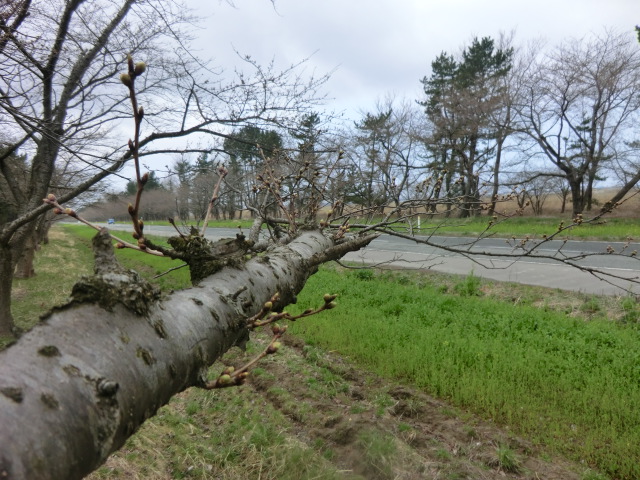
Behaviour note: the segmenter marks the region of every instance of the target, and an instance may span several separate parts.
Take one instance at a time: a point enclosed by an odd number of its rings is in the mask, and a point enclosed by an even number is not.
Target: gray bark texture
[[[157,292],[148,295],[133,272],[110,267],[96,254],[96,278],[100,278],[105,290],[120,292],[115,301],[100,291],[101,300],[90,302],[84,297],[52,312],[37,326],[0,354],[0,479],[78,479],[94,470],[150,417],[175,394],[187,388],[203,384],[208,367],[233,345],[241,345],[249,337],[245,319],[258,312],[274,293],[279,292],[283,306],[291,302],[320,264],[340,257],[369,243],[375,236],[336,240],[318,231],[304,232],[286,246],[280,246],[237,267],[227,267],[200,282],[198,286],[157,299]]]

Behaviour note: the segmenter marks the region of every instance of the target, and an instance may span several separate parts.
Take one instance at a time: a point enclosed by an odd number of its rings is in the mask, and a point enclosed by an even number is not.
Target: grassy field
[[[571,216],[537,217],[525,217],[515,216],[496,222],[489,228],[489,223],[491,219],[485,216],[465,219],[450,219],[438,218],[430,221],[426,216],[421,218],[419,229],[417,216],[411,225],[401,222],[389,226],[404,233],[412,232],[419,235],[427,235],[431,234],[442,235],[467,236],[490,235],[501,237],[509,237],[514,236],[521,238],[528,236],[532,238],[540,238],[545,235],[549,236],[557,232],[559,225],[568,226],[572,224]],[[607,219],[592,223],[584,223],[565,230],[558,238],[583,239],[599,239],[609,241],[626,241],[629,237],[640,239],[640,220],[628,217],[608,217]],[[211,228],[236,228],[240,226],[246,230],[251,226],[251,220],[227,220],[213,221],[209,224]],[[354,224],[364,223],[371,224],[379,222],[382,218],[366,219],[354,217],[349,220]],[[148,221],[146,225],[170,225],[165,221]]]
[[[435,232],[439,235],[453,235],[476,236],[481,234],[503,237],[515,236],[519,238],[527,236],[534,238],[540,238],[545,235],[549,236],[557,232],[562,221],[563,226],[568,226],[572,223],[570,218],[547,217],[520,217],[516,216],[495,224],[488,229],[489,218],[483,217],[450,220],[443,223],[432,225],[430,229],[423,221],[421,225],[423,232],[428,233]],[[558,238],[585,239],[598,239],[610,241],[625,241],[628,237],[640,239],[640,221],[632,218],[608,218],[607,220],[593,223],[584,223],[563,231]]]
[[[434,395],[504,425],[540,444],[578,461],[597,466],[615,478],[640,479],[640,414],[636,407],[640,402],[640,330],[637,323],[638,310],[634,307],[626,325],[601,317],[588,320],[549,308],[517,305],[482,296],[479,279],[468,277],[444,292],[441,284],[421,275],[394,272],[377,275],[368,270],[343,272],[328,268],[315,275],[300,296],[295,310],[309,308],[324,291],[340,294],[340,313],[294,324],[291,331],[314,345],[339,352],[355,360],[365,369],[372,369],[383,376],[415,385]]]
[[[271,379],[261,397],[191,390],[180,395],[141,430],[94,478],[409,478],[398,473],[404,464],[415,465],[416,471],[430,471],[439,478],[499,478],[507,472],[511,478],[579,478],[583,480],[600,480],[608,478],[587,467],[606,472],[611,478],[640,479],[640,345],[640,310],[634,298],[596,297],[532,287],[485,282],[473,275],[465,278],[418,272],[381,272],[324,268],[311,278],[292,311],[318,305],[324,293],[339,293],[339,309],[292,324],[291,330],[306,343],[301,359],[281,360],[279,373],[257,370],[258,385]],[[69,226],[52,231],[52,242],[37,255],[37,278],[15,282],[14,309],[19,327],[30,328],[38,313],[64,301],[79,273],[90,273],[91,257],[88,247],[93,232],[83,227]],[[343,402],[350,418],[374,418],[378,428],[395,415],[399,401],[392,394],[399,384],[415,387],[448,403],[428,414],[436,418],[447,412],[435,429],[441,437],[422,441],[427,447],[419,452],[415,437],[422,430],[402,416],[378,434],[389,439],[376,443],[370,422],[349,437],[348,448],[328,436],[334,415],[347,422],[343,407],[332,413],[337,396],[349,394]],[[548,455],[560,455],[583,466],[579,477],[556,475],[528,476],[522,457],[540,449]],[[150,278],[180,263],[119,249],[119,260]],[[360,459],[371,453],[376,475],[363,468],[360,476],[346,472],[340,461],[349,449],[355,449]],[[501,434],[478,440],[479,421],[471,420],[470,414],[528,440],[517,448]],[[358,372],[338,377],[332,369],[338,360],[322,364],[319,360],[328,349],[356,361]],[[188,285],[188,272],[186,267],[156,280],[165,290]],[[469,440],[461,450],[460,435],[442,444],[442,432],[452,428],[452,418],[464,418],[465,424],[458,427]],[[303,407],[322,395],[328,400],[316,409],[324,414],[317,417]],[[421,406],[406,399],[406,411],[424,411],[429,400]],[[482,455],[472,451],[477,443],[488,449]],[[294,389],[301,387],[300,397],[292,398]],[[313,438],[312,444],[300,443],[300,438]],[[357,380],[358,397],[350,395]],[[381,378],[366,381],[372,371]],[[505,467],[511,459],[515,464],[513,471]],[[497,476],[483,473],[487,468]]]

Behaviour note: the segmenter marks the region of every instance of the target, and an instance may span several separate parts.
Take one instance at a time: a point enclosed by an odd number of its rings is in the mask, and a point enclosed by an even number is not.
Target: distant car
[[[110,226],[110,224],[115,224],[115,219],[111,218],[110,219],[109,218],[107,222]]]

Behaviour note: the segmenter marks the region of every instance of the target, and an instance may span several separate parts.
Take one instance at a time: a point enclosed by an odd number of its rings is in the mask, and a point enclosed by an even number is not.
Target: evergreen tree
[[[161,189],[163,187],[159,180],[156,176],[154,171],[149,171],[149,177],[147,181],[144,186],[144,189],[147,190]],[[125,192],[129,195],[135,195],[137,191],[137,181],[131,180],[127,183]]]
[[[252,189],[256,176],[263,166],[263,156],[267,158],[275,156],[282,150],[283,144],[281,135],[276,130],[264,130],[252,125],[243,127],[224,141],[224,151],[229,155],[228,166],[229,173],[227,179],[234,187],[228,191],[227,198],[228,211],[231,216],[235,211],[244,208],[236,191],[243,191],[248,202],[252,205],[258,205],[258,194]]]
[[[511,67],[513,49],[497,49],[493,39],[486,37],[481,39],[475,38],[463,52],[459,60],[443,52],[432,63],[432,76],[421,80],[427,100],[420,102],[425,108],[425,112],[435,129],[429,144],[436,160],[429,166],[444,176],[446,191],[463,196],[463,206],[461,210],[463,216],[476,214],[480,195],[478,173],[490,160],[494,152],[496,133],[492,121],[493,114],[503,107],[503,92],[499,80],[506,76]],[[454,173],[458,178],[459,191],[455,192],[451,187]]]

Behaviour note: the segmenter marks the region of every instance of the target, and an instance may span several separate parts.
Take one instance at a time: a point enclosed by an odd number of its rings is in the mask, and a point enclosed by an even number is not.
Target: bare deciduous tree
[[[540,59],[537,69],[530,75],[526,102],[518,108],[524,130],[536,144],[542,156],[564,176],[570,188],[574,215],[591,209],[594,184],[616,156],[627,132],[637,125],[637,117],[640,110],[640,52],[637,45],[629,35],[607,32],[592,39],[574,40],[559,46],[548,55]],[[625,188],[613,199],[614,203],[620,200],[629,189]]]
[[[210,151],[216,147],[194,148],[174,145],[171,141],[193,135],[207,135],[213,138],[224,138],[228,124],[240,125],[246,121],[272,123],[283,122],[316,100],[316,88],[324,79],[303,80],[296,72],[296,65],[278,73],[271,65],[264,69],[248,57],[241,58],[246,68],[239,69],[235,77],[213,76],[209,67],[194,57],[188,49],[188,9],[175,1],[105,0],[83,0],[40,2],[23,0],[4,5],[0,14],[0,104],[3,135],[0,157],[0,174],[17,210],[14,216],[0,225],[0,334],[10,334],[13,327],[10,306],[10,294],[14,268],[37,224],[37,219],[49,208],[41,202],[49,191],[56,166],[63,153],[85,168],[87,177],[59,197],[63,201],[69,201],[108,176],[119,171],[132,155],[119,127],[129,117],[129,100],[122,95],[122,86],[117,77],[128,54],[150,66],[137,84],[138,92],[144,99],[144,133],[140,139],[141,157],[157,152]],[[18,153],[28,156],[26,181],[19,181],[10,164]]]

